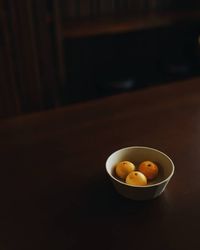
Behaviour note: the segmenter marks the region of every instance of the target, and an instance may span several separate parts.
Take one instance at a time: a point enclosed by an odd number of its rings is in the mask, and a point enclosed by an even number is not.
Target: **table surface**
[[[0,245],[2,250],[45,249],[97,249],[150,249],[179,249],[183,250],[198,249],[200,224],[200,79],[172,83],[130,93],[126,93],[89,102],[75,105],[51,111],[43,112],[0,121],[0,195],[1,199],[0,212]],[[163,151],[171,157],[176,167],[175,173],[167,188],[161,196],[153,200],[147,201],[132,201],[124,198],[117,194],[105,172],[105,160],[114,151],[120,148],[133,145],[141,145],[153,147]]]

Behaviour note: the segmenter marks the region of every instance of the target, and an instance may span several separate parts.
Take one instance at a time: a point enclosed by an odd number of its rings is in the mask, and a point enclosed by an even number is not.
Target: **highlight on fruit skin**
[[[130,172],[126,178],[126,183],[130,185],[139,186],[143,186],[147,185],[147,180],[146,176],[142,173],[138,171],[132,171],[131,174]]]
[[[150,161],[144,161],[140,163],[138,169],[139,171],[145,175],[148,180],[152,180],[156,178],[158,175],[159,170],[157,165],[154,162]]]
[[[116,166],[115,170],[117,177],[119,177],[121,179],[125,180],[128,174],[133,171],[135,170],[135,166],[132,162],[128,161],[123,161],[119,162]]]

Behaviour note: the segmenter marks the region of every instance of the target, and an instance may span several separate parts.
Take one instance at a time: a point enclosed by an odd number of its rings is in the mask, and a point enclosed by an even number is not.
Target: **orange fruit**
[[[142,161],[144,162],[140,163],[138,170],[145,175],[148,180],[152,180],[157,177],[158,173],[158,167],[154,162],[150,161]]]
[[[146,176],[142,173],[138,171],[132,171],[131,174],[130,172],[126,178],[126,183],[130,185],[139,186],[143,186],[147,185],[147,180]]]
[[[116,166],[115,171],[117,176],[122,179],[125,180],[125,179],[129,173],[135,170],[135,166],[132,162],[128,161],[123,161],[119,162]]]

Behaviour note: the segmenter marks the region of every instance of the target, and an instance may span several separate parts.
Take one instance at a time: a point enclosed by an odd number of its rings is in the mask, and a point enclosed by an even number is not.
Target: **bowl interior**
[[[151,185],[158,185],[163,181],[164,181],[169,178],[173,174],[174,170],[174,165],[172,161],[167,155],[160,151],[152,148],[146,147],[127,147],[129,148],[124,148],[117,151],[110,155],[106,162],[106,169],[108,173],[114,180],[119,181],[125,184],[125,183],[121,181],[116,177],[115,172],[115,167],[118,162],[126,160],[134,163],[136,167],[136,171],[138,166],[142,161],[148,160],[154,162],[158,165],[159,169],[159,174],[157,178],[155,180],[148,182],[148,186]]]

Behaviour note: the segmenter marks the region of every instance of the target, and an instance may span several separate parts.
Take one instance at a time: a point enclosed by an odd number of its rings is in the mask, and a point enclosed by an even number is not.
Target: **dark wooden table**
[[[101,249],[143,249],[192,250],[199,249],[200,215],[200,78],[188,81],[173,83],[130,93],[123,94],[52,111],[38,113],[0,121],[0,243],[0,250],[65,249],[70,250],[91,249],[96,250]],[[105,172],[105,162],[110,153],[117,149],[133,145],[143,145],[152,147],[162,150],[172,158],[176,166],[175,174],[164,193],[159,198],[149,201],[138,202],[125,199],[116,193]]]

